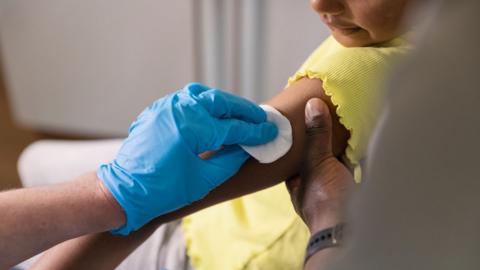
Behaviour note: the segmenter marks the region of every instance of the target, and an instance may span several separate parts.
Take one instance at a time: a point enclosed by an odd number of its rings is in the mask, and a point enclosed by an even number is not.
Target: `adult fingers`
[[[186,91],[190,94],[195,96],[201,94],[201,93],[211,89],[211,88],[205,85],[195,82],[191,83],[190,83],[185,86],[184,89]]]
[[[205,162],[212,170],[216,170],[219,174],[219,177],[213,178],[209,178],[208,181],[210,181],[213,186],[217,186],[221,184],[227,180],[237,172],[243,164],[250,156],[241,148],[237,145],[226,146],[217,152],[212,156],[205,160]]]
[[[301,215],[300,211],[301,207],[299,204],[300,200],[302,180],[299,175],[296,176],[291,178],[285,181],[285,184],[290,195],[291,200],[294,207],[294,208],[299,215]]]
[[[237,144],[248,145],[248,146],[264,144],[269,142],[275,138],[278,134],[278,129],[275,124],[270,122],[256,123],[251,123],[236,119],[219,119],[216,125],[217,130],[217,146],[224,145],[230,145]]]
[[[304,165],[306,165],[308,171],[312,170],[317,167],[326,159],[333,156],[332,147],[332,122],[328,107],[320,98],[313,98],[308,101],[305,110],[305,117],[307,133],[306,142]]]
[[[244,98],[216,89],[210,89],[199,94],[194,97],[212,116],[219,118],[234,118],[253,123],[261,123],[266,121],[267,116],[264,110],[256,104]]]

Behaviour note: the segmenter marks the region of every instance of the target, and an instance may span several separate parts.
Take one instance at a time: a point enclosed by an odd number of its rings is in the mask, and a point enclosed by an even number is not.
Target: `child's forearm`
[[[267,103],[278,109],[290,120],[293,130],[293,146],[285,156],[271,164],[261,164],[252,159],[246,162],[237,174],[212,192],[205,198],[186,207],[156,219],[140,230],[126,237],[113,236],[107,233],[86,236],[66,242],[50,250],[37,265],[35,269],[112,269],[117,265],[140,244],[144,241],[163,223],[177,219],[212,205],[275,185],[297,174],[302,159],[305,133],[304,111],[306,103],[310,98],[319,97],[323,99],[329,104],[333,115],[335,118],[334,108],[328,97],[324,94],[321,81],[317,80],[303,79],[285,90]],[[333,118],[334,129],[333,140],[335,154],[339,155],[344,151],[348,137],[348,132],[338,123],[338,119]]]

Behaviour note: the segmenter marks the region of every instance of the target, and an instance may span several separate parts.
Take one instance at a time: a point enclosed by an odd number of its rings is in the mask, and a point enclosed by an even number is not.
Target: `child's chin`
[[[362,30],[360,31],[355,33],[347,34],[341,33],[334,31],[331,32],[333,37],[341,44],[346,47],[364,47],[372,45],[376,43],[375,41],[371,40],[365,32],[366,31]]]

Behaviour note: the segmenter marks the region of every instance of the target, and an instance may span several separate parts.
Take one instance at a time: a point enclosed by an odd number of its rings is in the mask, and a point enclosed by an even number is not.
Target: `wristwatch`
[[[341,223],[333,227],[328,228],[316,233],[311,237],[307,246],[305,258],[305,264],[309,258],[317,252],[327,248],[339,246],[343,241],[343,232],[345,224]]]

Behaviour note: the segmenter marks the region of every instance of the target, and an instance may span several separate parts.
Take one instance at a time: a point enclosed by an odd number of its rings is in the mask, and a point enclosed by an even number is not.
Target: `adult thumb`
[[[328,105],[319,98],[313,98],[308,101],[305,109],[306,133],[306,137],[305,162],[309,164],[314,168],[328,158],[333,156],[332,147],[332,125],[331,114],[330,116]]]

